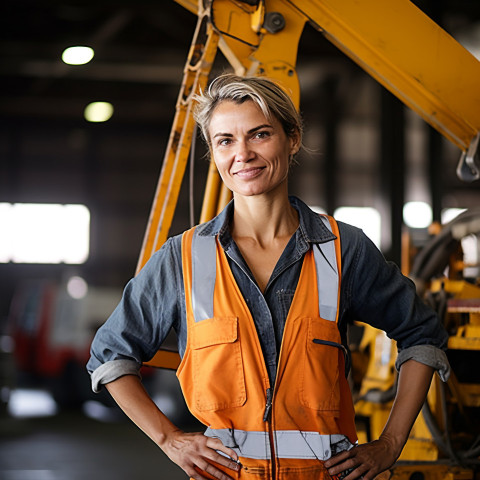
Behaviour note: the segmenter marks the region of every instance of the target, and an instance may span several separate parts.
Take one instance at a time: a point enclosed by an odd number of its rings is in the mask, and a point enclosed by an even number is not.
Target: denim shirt
[[[403,276],[396,265],[385,260],[380,252],[360,229],[338,222],[342,254],[339,326],[343,343],[347,344],[347,324],[355,320],[361,321],[385,331],[388,336],[396,341],[398,350],[397,367],[411,358],[437,369],[443,381],[448,377],[449,367],[445,352],[448,336],[436,315],[416,294],[414,283]],[[170,239],[152,257],[139,274],[126,285],[121,302],[106,322],[98,331],[92,343],[90,359],[86,367],[92,376],[92,389],[98,392],[102,385],[127,374],[139,375],[141,363],[152,358],[173,327],[177,335],[179,355],[183,357],[186,348],[187,330],[181,252],[181,234]],[[290,202],[299,213],[299,226],[284,250],[263,293],[259,288],[249,268],[230,234],[229,225],[234,209],[233,200],[216,218],[198,227],[200,235],[218,236],[219,242],[226,254],[233,274],[253,317],[272,385],[276,375],[276,369],[285,322],[295,291],[305,254],[314,244],[334,240],[335,236],[326,228],[319,216],[297,198],[290,196]]]

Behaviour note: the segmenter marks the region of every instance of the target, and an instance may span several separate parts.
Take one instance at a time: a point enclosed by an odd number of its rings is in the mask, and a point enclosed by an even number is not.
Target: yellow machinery
[[[192,96],[206,86],[212,65],[219,48],[237,74],[267,76],[275,80],[287,90],[298,106],[300,97],[296,67],[297,47],[306,22],[312,26],[461,150],[457,173],[462,180],[471,181],[480,178],[480,170],[475,161],[480,129],[480,63],[459,44],[408,0],[175,0],[199,17],[186,63],[172,128],[138,264],[138,272],[167,239],[189,155],[194,129],[192,114]],[[480,453],[480,380],[479,376],[480,328],[480,287],[461,278],[462,268],[451,264],[449,278],[442,278],[437,266],[444,258],[445,245],[437,241],[414,265],[416,280],[423,285],[428,300],[444,319],[451,336],[449,341],[453,374],[446,387],[434,379],[423,414],[418,419],[398,464],[392,469],[391,478],[401,480],[475,479]],[[366,327],[361,342],[352,352],[354,359],[353,380],[355,384],[360,441],[378,437],[386,420],[395,390],[395,345],[381,332]],[[230,194],[223,185],[214,165],[211,161],[200,220],[204,222],[216,215],[230,199]],[[149,364],[175,370],[180,360],[177,351],[161,350]],[[438,234],[439,239],[452,235],[453,227]],[[458,232],[449,244],[459,245]],[[453,225],[464,225],[467,220],[463,217]]]
[[[450,335],[447,354],[452,367],[450,379],[446,385],[434,378],[424,407],[413,428],[403,452],[392,473],[393,479],[471,479],[480,478],[480,353],[480,264],[469,265],[464,262],[462,251],[462,241],[467,238],[474,239],[480,245],[480,210],[472,210],[464,213],[443,228],[422,250],[415,258],[410,274],[427,303],[436,310]],[[394,343],[381,332],[364,325],[365,331],[360,343],[353,351],[353,366],[357,365],[355,384],[357,388],[356,409],[360,441],[368,441],[378,437],[387,419],[395,391],[395,377],[394,364],[396,353]],[[467,268],[473,269],[474,275],[465,280],[464,273]]]

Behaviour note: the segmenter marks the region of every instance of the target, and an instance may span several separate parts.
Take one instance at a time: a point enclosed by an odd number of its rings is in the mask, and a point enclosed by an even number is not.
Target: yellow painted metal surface
[[[480,62],[447,33],[408,0],[361,0],[299,0],[292,2],[317,24],[327,38],[383,85],[461,149],[466,150],[480,128]]]
[[[480,129],[480,62],[453,38],[408,0],[309,0],[265,0],[265,11],[231,0],[214,0],[213,8],[214,27],[221,33],[220,48],[239,74],[266,75],[276,79],[292,91],[294,98],[298,101],[298,86],[295,69],[298,43],[305,21],[310,21],[331,42],[463,151],[467,150]],[[258,25],[258,19],[272,12],[282,13],[286,21],[284,29],[276,33],[270,33]],[[192,11],[192,2],[187,0],[175,0]]]
[[[456,323],[455,335],[451,335],[448,342],[449,349],[464,350],[480,350],[480,319],[478,301],[480,298],[480,287],[471,283],[461,280],[452,280],[444,278],[439,278],[432,282],[431,291],[437,292],[443,289],[459,302],[449,303],[447,307],[447,312],[455,319]],[[463,319],[466,315],[468,318],[468,323]],[[472,300],[476,303],[469,304],[468,300]]]
[[[364,326],[364,331],[360,348],[369,351],[369,363],[364,377],[362,383],[362,387],[360,391],[360,396],[371,390],[387,390],[393,387],[395,380],[394,376],[397,351],[395,342],[388,338],[384,332],[373,327],[367,324],[360,324]]]
[[[455,336],[450,337],[448,344],[449,349],[469,350],[473,350],[480,351],[480,326],[474,325],[465,325],[459,327],[457,331]]]
[[[212,11],[213,23],[221,37],[220,48],[237,73],[241,75],[247,75],[266,76],[275,80],[289,93],[298,108],[300,97],[299,85],[296,71],[297,51],[299,42],[307,17],[297,9],[293,2],[281,0],[266,0],[264,11],[262,1],[258,8],[233,2],[229,0],[214,0]],[[282,17],[285,21],[285,27],[272,34],[265,27],[258,24],[258,18],[263,18],[268,25],[272,24],[272,29]]]
[[[176,112],[162,168],[156,191],[142,248],[137,267],[138,273],[148,260],[166,241],[173,217],[189,154],[194,126],[192,111],[193,105],[192,96],[206,86],[209,73],[217,51],[218,36],[212,28],[205,13],[199,16],[195,34],[184,71],[184,77],[176,107]]]
[[[232,198],[232,193],[222,182],[221,186],[219,198],[217,207],[217,211],[216,214],[222,213],[221,212]]]
[[[216,214],[222,180],[221,179],[215,164],[211,159],[209,166],[209,168],[205,190],[204,199],[201,212],[200,223],[203,223],[213,218]]]
[[[440,277],[435,279],[431,281],[431,286],[430,288],[432,292],[437,292],[443,289],[450,293],[457,299],[461,299],[480,298],[480,287],[468,282],[461,280],[454,280],[448,279],[444,277]]]
[[[472,470],[456,466],[444,465],[435,463],[427,464],[419,464],[417,463],[413,465],[396,465],[392,470],[392,475],[389,480],[411,480],[416,478],[426,480],[472,480],[475,478]]]

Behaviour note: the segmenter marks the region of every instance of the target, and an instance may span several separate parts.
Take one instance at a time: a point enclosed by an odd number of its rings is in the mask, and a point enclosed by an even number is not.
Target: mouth
[[[235,176],[246,179],[255,177],[263,171],[265,167],[248,167],[250,168],[245,168],[241,170],[232,173],[235,175]]]

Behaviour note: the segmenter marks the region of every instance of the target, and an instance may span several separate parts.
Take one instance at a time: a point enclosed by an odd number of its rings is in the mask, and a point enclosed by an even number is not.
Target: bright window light
[[[114,109],[113,110],[113,105],[107,102],[92,102],[85,108],[84,115],[85,119],[90,122],[95,122],[95,123],[108,121],[112,117]]]
[[[11,259],[11,252],[13,247],[12,242],[12,238],[10,226],[12,224],[11,215],[11,209],[12,205],[8,203],[0,203],[0,225],[2,225],[2,235],[0,235],[0,263],[8,263]]]
[[[56,414],[58,410],[57,404],[49,392],[41,390],[36,390],[18,389],[11,392],[8,407],[8,413],[14,417],[38,417],[51,416]]]
[[[89,256],[90,213],[87,207],[83,205],[37,204],[18,204],[0,203],[0,225],[2,225],[2,234],[0,238],[0,262],[58,264],[56,263],[79,264],[84,263]]]
[[[464,270],[464,277],[478,278],[479,274],[480,255],[479,240],[477,236],[472,234],[462,238],[461,243],[464,256],[463,260],[467,266]]]
[[[405,204],[403,208],[403,219],[405,223],[408,227],[415,228],[425,228],[429,227],[432,222],[433,217],[432,212],[431,206],[425,202],[413,201]]]
[[[448,223],[462,213],[468,209],[462,208],[446,208],[448,209],[443,209],[441,213],[441,222],[442,224],[446,224]]]
[[[92,48],[85,46],[72,46],[64,50],[62,54],[62,59],[64,63],[71,65],[83,65],[89,63],[92,59],[94,55],[94,51]]]
[[[334,213],[334,217],[339,220],[362,229],[364,232],[378,248],[380,248],[381,232],[381,217],[379,212],[375,208],[369,207],[353,207],[343,206],[336,209]]]

